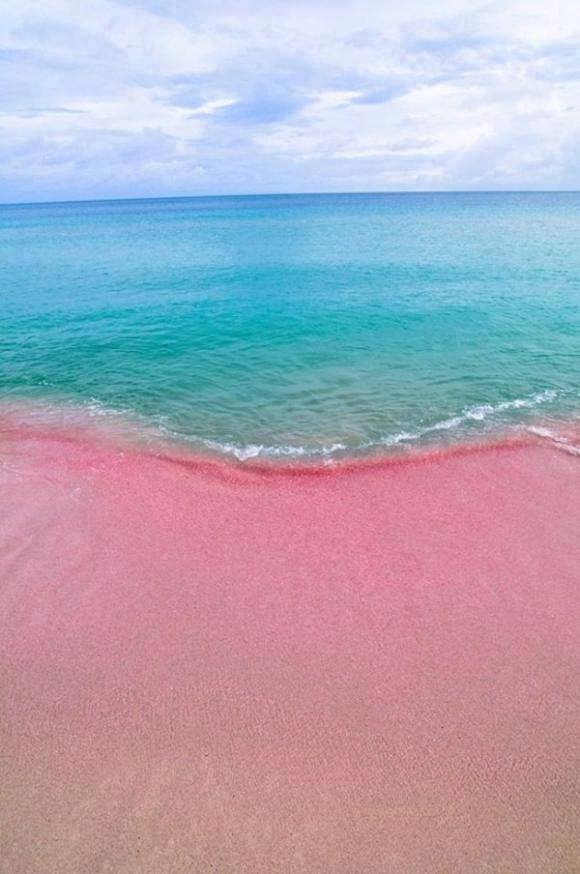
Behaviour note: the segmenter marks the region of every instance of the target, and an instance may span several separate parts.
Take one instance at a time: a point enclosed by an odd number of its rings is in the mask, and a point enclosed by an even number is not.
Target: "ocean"
[[[84,415],[103,420],[122,418],[138,431],[187,443],[193,450],[247,458],[328,459],[361,454],[396,453],[531,428],[544,435],[556,434],[559,421],[577,417],[580,409],[580,193],[435,193],[255,196],[110,201],[0,206],[0,301],[1,305],[0,402],[48,418]]]

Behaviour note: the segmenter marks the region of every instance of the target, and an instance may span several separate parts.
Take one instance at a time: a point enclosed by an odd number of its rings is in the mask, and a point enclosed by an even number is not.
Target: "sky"
[[[285,192],[451,190],[580,189],[580,3],[576,0],[506,0],[500,3],[459,0],[351,0],[196,0],[0,0],[0,203],[126,197]]]

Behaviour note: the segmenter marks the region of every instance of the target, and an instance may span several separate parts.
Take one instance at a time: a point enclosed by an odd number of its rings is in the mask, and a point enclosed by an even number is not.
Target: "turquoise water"
[[[1,307],[0,400],[31,400],[82,407],[96,415],[122,413],[197,445],[235,453],[239,456],[325,454],[405,448],[576,414],[580,406],[580,193],[329,195],[202,198],[8,206],[0,207],[0,303]]]

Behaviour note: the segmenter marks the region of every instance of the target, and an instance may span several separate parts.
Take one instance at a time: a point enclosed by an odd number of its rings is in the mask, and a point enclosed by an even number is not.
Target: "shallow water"
[[[0,207],[0,301],[3,313],[0,370],[0,398],[5,401],[33,400],[82,407],[95,416],[124,412],[143,425],[237,457],[335,455],[453,441],[507,428],[575,416],[580,406],[580,194],[515,194],[343,195],[178,199]]]

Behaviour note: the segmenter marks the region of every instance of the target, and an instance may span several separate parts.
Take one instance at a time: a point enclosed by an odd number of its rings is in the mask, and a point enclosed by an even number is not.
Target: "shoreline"
[[[564,450],[580,452],[580,411],[569,410],[558,417],[535,416],[509,422],[493,420],[493,414],[508,410],[524,410],[528,413],[537,405],[553,399],[557,392],[545,391],[529,399],[518,399],[493,405],[480,404],[434,424],[421,426],[416,432],[401,432],[348,445],[340,435],[329,437],[326,444],[237,444],[198,435],[177,432],[163,423],[128,410],[110,408],[93,399],[83,403],[63,399],[47,398],[43,400],[20,398],[0,401],[0,432],[43,434],[69,439],[73,436],[123,444],[129,449],[202,460],[230,462],[234,465],[284,469],[371,463],[433,455],[465,448],[535,440],[548,440]],[[475,422],[480,427],[461,431],[460,425]],[[567,431],[573,436],[571,440],[564,435]]]
[[[406,446],[376,445],[366,450],[345,448],[340,455],[297,454],[291,458],[283,454],[240,457],[218,448],[220,444],[215,441],[215,448],[203,447],[202,443],[172,432],[166,433],[145,422],[122,413],[104,411],[94,418],[83,406],[19,401],[0,404],[0,439],[74,443],[107,447],[113,450],[152,457],[199,469],[247,472],[256,475],[318,476],[369,470],[399,465],[428,463],[442,458],[491,450],[507,450],[526,446],[547,445],[573,455],[580,455],[580,421],[577,417],[546,421],[539,418],[533,422],[500,426],[486,432],[459,436],[453,441],[418,443]]]
[[[530,874],[574,870],[580,829],[578,774],[580,638],[580,459],[537,438],[312,468],[162,456],[86,435],[7,431],[0,426],[0,728],[5,759],[0,808],[4,865],[14,874],[116,870],[128,874],[174,874],[178,872],[433,872],[489,870]]]

